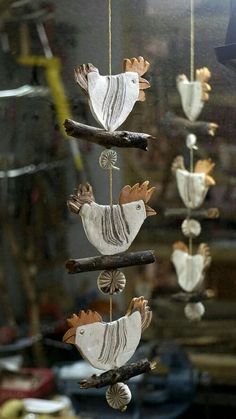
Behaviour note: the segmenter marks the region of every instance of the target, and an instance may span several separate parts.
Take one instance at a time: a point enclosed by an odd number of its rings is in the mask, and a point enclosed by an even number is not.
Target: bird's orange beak
[[[157,214],[156,211],[146,204],[145,205],[146,213],[147,217],[150,216],[156,215]]]
[[[68,329],[66,333],[64,334],[63,338],[63,342],[73,344],[75,344],[76,329],[78,328],[74,327],[71,327],[73,328]]]

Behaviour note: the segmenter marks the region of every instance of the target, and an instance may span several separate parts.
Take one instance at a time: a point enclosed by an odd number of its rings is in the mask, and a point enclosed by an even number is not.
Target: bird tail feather
[[[141,324],[142,332],[150,325],[152,318],[152,310],[151,312],[147,299],[146,301],[142,295],[141,297],[135,298],[132,299],[127,312],[126,315],[131,315],[134,311],[138,310],[140,312],[141,318]]]
[[[90,204],[90,203],[95,201],[92,187],[88,182],[84,185],[80,184],[73,195],[71,195],[67,202],[68,207],[71,212],[78,214],[83,205],[86,203]]]

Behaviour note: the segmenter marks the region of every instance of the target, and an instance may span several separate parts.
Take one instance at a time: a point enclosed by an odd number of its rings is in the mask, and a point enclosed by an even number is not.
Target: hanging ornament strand
[[[194,24],[195,26],[194,11],[194,0],[190,0],[190,81],[194,81],[194,66],[195,50],[194,52],[195,46],[195,31]]]
[[[194,0],[190,0],[190,81],[193,82],[194,80],[194,69],[195,49],[195,32],[194,23],[195,25],[194,16]],[[193,147],[190,147],[190,172],[193,173],[193,165],[194,161],[193,152]],[[191,256],[193,252],[193,241],[192,237],[189,237],[189,252]],[[189,219],[191,216],[191,209],[189,209]]]
[[[113,74],[112,73],[112,0],[108,0],[108,30],[109,34],[108,43],[108,53],[109,71],[109,75]]]
[[[112,0],[108,0],[108,55],[109,71],[109,75],[113,74],[112,73]],[[112,164],[108,171],[109,175],[109,198],[110,206],[112,206],[113,202],[113,187]],[[109,298],[109,312],[110,322],[112,321],[113,315],[113,304],[112,293],[110,293]]]

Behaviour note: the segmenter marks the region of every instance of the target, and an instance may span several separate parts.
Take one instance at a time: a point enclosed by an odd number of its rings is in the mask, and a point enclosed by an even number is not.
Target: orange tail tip
[[[135,298],[132,299],[128,308],[126,315],[131,315],[134,311],[138,310],[140,312],[141,318],[141,323],[142,331],[143,331],[150,325],[152,318],[152,310],[151,312],[147,299],[146,301],[142,295],[141,297]]]

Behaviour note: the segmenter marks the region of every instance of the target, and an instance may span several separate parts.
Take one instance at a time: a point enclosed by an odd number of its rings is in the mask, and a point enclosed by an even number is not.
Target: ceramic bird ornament
[[[103,322],[101,317],[97,312],[89,311],[85,312],[81,310],[78,315],[74,314],[67,322],[69,327],[63,338],[63,342],[74,344],[81,354],[83,358],[87,360],[91,365],[98,369],[107,370],[123,366],[133,355],[140,341],[142,331],[148,327],[152,318],[152,313],[143,296],[138,298],[133,298],[130,304],[126,315],[112,322]]]
[[[172,261],[175,267],[179,284],[182,289],[187,292],[191,292],[201,287],[202,283],[204,279],[206,269],[210,265],[211,261],[210,251],[208,246],[203,243],[199,245],[198,249],[197,254],[193,255],[189,254],[189,250],[187,246],[182,242],[176,242],[173,246]]]
[[[140,229],[146,217],[157,214],[154,210],[147,205],[156,187],[149,188],[149,181],[145,181],[140,185],[137,183],[132,187],[128,185],[123,188],[120,193],[118,205],[100,205],[95,202],[91,185],[88,184],[80,185],[70,197],[68,201],[68,206],[71,212],[75,213],[80,215],[86,235],[91,244],[102,254],[107,255],[112,255],[126,251],[130,246]]]
[[[75,79],[87,96],[88,94],[90,108],[92,113],[95,118],[102,126],[106,131],[114,131],[124,122],[132,110],[136,101],[144,100],[145,96],[143,90],[151,86],[149,82],[141,77],[149,67],[149,63],[142,57],[137,58],[126,59],[124,65],[124,72],[117,75],[108,75],[104,76],[100,75],[99,70],[91,64],[85,64],[78,66],[75,70]]]
[[[190,121],[195,121],[201,113],[205,101],[209,100],[209,92],[211,89],[210,85],[207,83],[211,76],[211,74],[207,67],[196,70],[196,81],[189,81],[186,75],[182,74],[177,77],[177,88],[179,92],[181,99],[182,106],[185,114]]]
[[[210,159],[198,160],[194,168],[194,172],[191,172],[186,169],[184,165],[184,160],[182,156],[177,156],[174,161],[172,165],[172,171],[176,176],[178,190],[181,197],[186,207],[191,209],[195,209],[201,206],[204,201],[206,195],[208,191],[209,187],[215,185],[215,181],[210,174],[212,171],[215,165]]]

